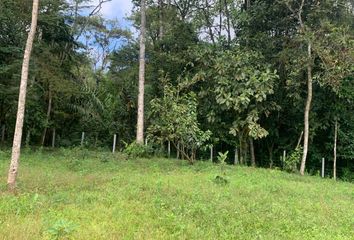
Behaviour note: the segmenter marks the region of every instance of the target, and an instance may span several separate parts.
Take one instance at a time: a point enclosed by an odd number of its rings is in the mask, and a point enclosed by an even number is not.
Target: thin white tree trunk
[[[300,175],[304,175],[307,157],[308,150],[309,134],[309,118],[311,106],[313,90],[312,87],[312,46],[310,42],[308,44],[308,56],[307,77],[307,97],[304,115],[304,133],[303,152],[302,159],[300,169]]]
[[[338,122],[336,119],[335,123],[335,127],[334,140],[334,145],[333,152],[334,150],[333,166],[333,179],[336,180],[336,174],[337,176],[336,172],[337,156],[337,145],[338,129]]]
[[[137,127],[137,131],[136,142],[139,144],[144,144],[144,96],[145,74],[145,47],[146,21],[145,4],[145,0],[141,0],[141,24],[140,43],[140,47],[139,68],[139,85],[138,106]]]
[[[20,155],[23,127],[24,118],[27,87],[30,58],[32,50],[32,47],[36,32],[38,15],[39,0],[33,0],[32,17],[31,27],[26,44],[23,62],[21,75],[21,79],[19,93],[18,106],[16,122],[14,137],[13,142],[12,153],[10,166],[8,174],[7,184],[10,191],[14,191],[16,186],[16,179],[18,171]]]

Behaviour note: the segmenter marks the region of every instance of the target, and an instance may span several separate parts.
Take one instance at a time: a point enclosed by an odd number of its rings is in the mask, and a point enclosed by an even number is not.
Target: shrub
[[[302,154],[302,147],[297,147],[290,155],[290,156],[284,159],[284,169],[289,172],[297,172],[297,165],[300,161]]]
[[[343,171],[342,180],[350,182],[354,181],[354,173],[350,171],[350,169],[348,168],[344,168]]]
[[[137,144],[139,143],[134,142],[126,146],[124,153],[128,155],[128,157],[132,158],[136,158],[140,157],[143,158],[147,158],[152,156],[154,152],[152,147],[149,145]]]
[[[226,163],[227,157],[229,152],[227,151],[224,153],[219,152],[217,157],[218,161],[220,164],[220,171],[221,175],[219,177],[219,175],[215,177],[214,182],[218,184],[227,184],[228,182],[228,180],[226,178]]]

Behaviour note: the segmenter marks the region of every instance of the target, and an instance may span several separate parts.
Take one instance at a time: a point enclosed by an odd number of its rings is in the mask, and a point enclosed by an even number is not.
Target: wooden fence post
[[[52,148],[56,147],[55,146],[56,134],[56,130],[57,129],[53,128],[52,141]]]
[[[210,160],[213,164],[213,145],[211,145],[210,148]]]
[[[239,164],[238,157],[238,150],[236,146],[235,150],[234,161],[234,165],[235,165]]]
[[[171,143],[172,142],[168,141],[168,158],[170,158],[171,152]]]
[[[322,165],[321,172],[321,176],[323,179],[325,175],[324,170],[325,172],[325,158],[322,158]]]
[[[85,132],[82,132],[81,141],[81,146],[85,145],[84,144]]]
[[[115,133],[113,137],[113,142],[112,153],[115,153],[116,148],[116,144],[117,136]]]

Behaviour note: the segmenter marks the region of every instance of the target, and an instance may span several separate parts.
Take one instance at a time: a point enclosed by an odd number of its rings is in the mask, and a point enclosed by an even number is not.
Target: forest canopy
[[[328,174],[332,175],[332,165],[336,161],[338,175],[343,178],[354,178],[354,2],[350,0],[181,0],[133,1],[134,7],[128,18],[134,29],[124,28],[118,20],[105,19],[100,10],[107,1],[73,0],[40,0],[38,22],[30,62],[22,145],[29,147],[64,147],[111,148],[114,134],[119,149],[136,148],[137,122],[139,83],[142,60],[145,68],[144,75],[143,130],[145,147],[140,150],[158,154],[168,151],[191,162],[210,158],[210,149],[216,153],[229,151],[228,163],[267,167],[315,174],[320,168],[322,157],[329,161]],[[0,0],[0,108],[1,144],[9,147],[12,143],[14,134],[23,55],[31,20],[32,1],[12,0]],[[144,42],[139,37],[142,28],[145,32]]]

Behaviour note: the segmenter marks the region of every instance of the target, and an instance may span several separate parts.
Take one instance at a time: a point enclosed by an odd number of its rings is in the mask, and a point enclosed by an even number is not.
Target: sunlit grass
[[[111,153],[61,150],[57,152],[27,152],[22,155],[17,197],[6,193],[6,176],[10,153],[0,153],[0,188],[2,192],[0,196],[0,239],[231,239],[354,239],[354,184],[333,181],[316,177],[302,177],[272,170],[227,166],[227,176],[228,184],[216,184],[213,180],[220,172],[219,166],[201,162],[193,166],[179,160],[153,159],[142,159],[126,160],[118,155],[112,157]]]

